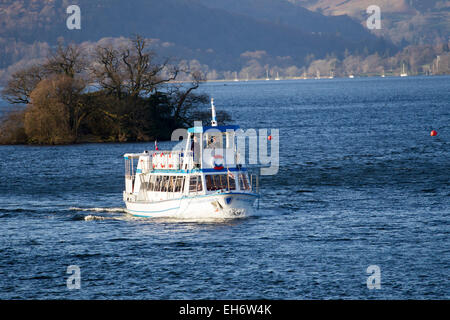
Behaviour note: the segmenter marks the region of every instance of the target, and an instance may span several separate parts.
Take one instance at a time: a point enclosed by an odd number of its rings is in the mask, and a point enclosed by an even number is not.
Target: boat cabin
[[[125,154],[125,179],[126,185],[124,197],[128,201],[157,201],[175,199],[185,196],[195,196],[226,192],[255,193],[258,186],[256,177],[248,174],[247,169],[239,163],[238,153],[235,148],[236,142],[235,131],[240,128],[236,126],[214,126],[197,126],[187,130],[186,144],[184,150],[166,151],[155,151],[136,154]]]

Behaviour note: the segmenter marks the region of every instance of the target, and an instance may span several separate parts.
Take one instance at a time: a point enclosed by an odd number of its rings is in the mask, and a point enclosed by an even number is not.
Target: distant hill
[[[291,3],[296,4],[317,12],[332,16],[345,14],[354,18],[363,25],[368,16],[366,12],[367,7],[371,5],[377,5],[380,7],[382,16],[382,30],[374,32],[377,34],[384,36],[397,43],[412,44],[433,43],[438,41],[444,42],[449,40],[450,30],[450,1],[446,0],[355,0],[347,1],[337,0],[289,0]]]
[[[245,15],[261,21],[269,22],[274,24],[287,26],[306,32],[338,35],[344,39],[356,42],[368,42],[377,40],[367,29],[362,26],[355,20],[346,15],[334,16],[327,16],[320,13],[311,11],[301,6],[292,3],[286,0],[196,0],[209,8],[219,8],[226,11]]]
[[[136,0],[132,1],[112,0],[44,0],[40,1],[26,0],[5,0],[0,3],[0,69],[5,68],[26,56],[30,59],[40,54],[56,43],[59,37],[76,42],[90,41],[94,42],[106,37],[128,37],[134,34],[139,34],[148,38],[158,39],[165,53],[185,59],[196,59],[212,68],[220,70],[239,70],[245,62],[241,55],[247,52],[263,52],[267,57],[290,64],[303,65],[307,56],[322,57],[329,55],[343,56],[345,52],[377,52],[394,51],[395,47],[388,42],[378,39],[348,17],[328,17],[305,9],[285,1],[256,0],[252,1],[184,0]],[[82,17],[82,30],[68,30],[66,26],[66,9],[69,4],[80,5]]]

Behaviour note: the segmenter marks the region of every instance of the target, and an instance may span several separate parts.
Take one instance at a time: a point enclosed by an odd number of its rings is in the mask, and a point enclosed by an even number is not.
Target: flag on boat
[[[157,144],[157,140],[155,140],[155,150],[158,151],[159,150]]]
[[[234,179],[234,176],[232,172],[227,169],[227,174],[229,178]]]

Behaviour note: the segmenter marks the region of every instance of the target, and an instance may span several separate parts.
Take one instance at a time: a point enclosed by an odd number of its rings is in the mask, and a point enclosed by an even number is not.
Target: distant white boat
[[[330,74],[329,79],[333,79],[334,78],[334,74],[333,71],[330,71]]]
[[[318,69],[316,72],[316,78],[314,79],[320,79],[320,72]]]
[[[277,74],[277,75],[275,79],[276,80],[278,80],[276,81],[280,80],[278,71]]]
[[[352,74],[348,76],[349,78],[353,79],[354,77],[354,75]]]
[[[266,70],[266,81],[269,81],[270,80],[268,72],[268,70]]]
[[[408,75],[405,71],[405,66],[403,63],[402,68],[402,74],[401,72],[400,77],[407,77]]]
[[[234,81],[236,82],[240,81],[239,80],[237,76],[237,72],[235,72],[235,77]]]

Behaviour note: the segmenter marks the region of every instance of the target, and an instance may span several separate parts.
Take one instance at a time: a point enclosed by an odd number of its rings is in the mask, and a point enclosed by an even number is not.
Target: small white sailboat
[[[270,80],[268,71],[266,68],[266,81],[269,81]]]
[[[315,79],[321,79],[320,76],[320,71],[318,70],[316,70],[316,75]]]
[[[279,81],[280,80],[278,71],[277,73],[277,75],[275,79],[277,81]]]
[[[251,175],[243,164],[239,164],[239,155],[235,147],[235,132],[240,126],[217,126],[214,103],[211,99],[212,113],[211,126],[197,126],[188,129],[188,134],[184,150],[174,150],[137,153],[128,153],[124,155],[125,163],[125,189],[123,193],[123,199],[126,205],[127,212],[135,216],[144,217],[197,218],[232,218],[250,215],[254,212],[254,204],[259,195],[258,191],[259,187],[257,176]]]
[[[237,72],[235,72],[235,77],[234,81],[236,82],[240,81],[239,80],[237,76]]]
[[[408,75],[406,71],[405,73],[405,65],[403,62],[402,69],[402,74],[401,72],[400,77],[407,77]]]
[[[329,79],[333,79],[334,78],[334,74],[333,71],[330,71]]]

